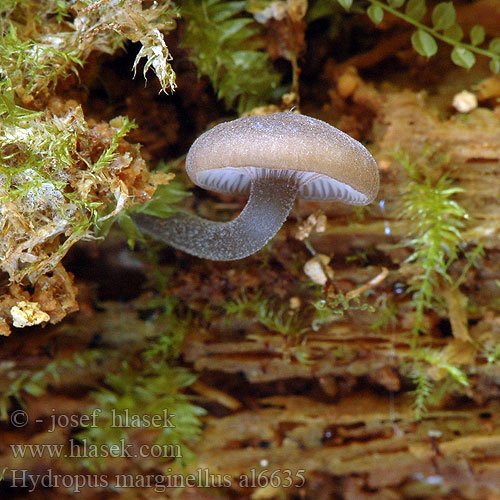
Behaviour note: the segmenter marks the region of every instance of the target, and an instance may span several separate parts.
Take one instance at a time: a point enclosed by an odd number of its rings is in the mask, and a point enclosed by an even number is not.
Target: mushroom
[[[176,248],[196,256],[213,260],[235,260],[244,258],[260,250],[280,229],[287,217],[297,196],[307,200],[338,201],[354,205],[370,204],[378,194],[379,182],[378,166],[372,156],[362,144],[336,128],[320,120],[290,112],[283,112],[260,116],[248,116],[218,125],[201,135],[191,146],[186,159],[186,171],[195,185],[223,193],[249,193],[248,202],[237,218],[228,222],[217,222],[204,219],[188,212],[180,211],[165,219],[138,213],[133,216],[136,223],[143,232]]]

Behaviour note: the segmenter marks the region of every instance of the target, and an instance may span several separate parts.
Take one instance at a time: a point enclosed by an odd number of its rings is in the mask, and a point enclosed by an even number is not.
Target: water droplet
[[[428,476],[425,480],[426,483],[431,484],[439,484],[443,483],[443,477],[439,475],[434,475],[432,476]]]
[[[400,282],[395,282],[393,286],[393,291],[396,295],[400,295],[404,293],[406,288],[404,283]]]

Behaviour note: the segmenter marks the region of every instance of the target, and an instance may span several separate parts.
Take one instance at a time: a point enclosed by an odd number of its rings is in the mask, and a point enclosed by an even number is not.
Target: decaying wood
[[[254,468],[258,470],[305,470],[311,476],[325,474],[331,477],[340,491],[349,489],[342,478],[358,476],[360,489],[365,491],[366,498],[404,498],[422,482],[433,488],[435,496],[446,495],[454,489],[460,489],[463,498],[481,498],[489,489],[492,494],[497,488],[500,480],[500,423],[497,417],[499,403],[493,402],[480,409],[445,409],[430,414],[425,422],[413,422],[411,404],[408,397],[398,397],[393,400],[362,391],[328,405],[308,398],[293,396],[284,397],[278,396],[261,399],[257,409],[218,419],[210,419],[204,434],[204,441],[198,448],[198,459],[196,466],[237,478]],[[384,497],[370,496],[369,491],[388,489]],[[342,497],[350,500],[360,499],[355,492]]]
[[[449,116],[445,105],[440,113],[432,109],[425,93],[391,90],[380,91],[361,82],[343,96],[359,111],[372,116],[370,139],[382,173],[380,200],[385,202],[358,216],[345,206],[298,202],[295,214],[273,244],[272,255],[233,265],[200,262],[178,255],[180,264],[169,274],[168,292],[203,316],[204,309],[229,301],[244,287],[260,290],[284,303],[294,296],[297,278],[310,254],[296,237],[298,222],[321,208],[329,219],[324,232],[310,231],[310,244],[316,251],[332,257],[333,285],[348,296],[369,288],[368,302],[376,307],[375,311],[353,311],[294,338],[272,333],[252,317],[228,324],[222,313],[201,318],[185,338],[181,359],[201,375],[192,390],[209,411],[201,441],[192,445],[196,458],[181,474],[203,470],[215,475],[229,475],[231,485],[214,492],[201,485],[183,491],[179,498],[203,500],[213,495],[254,500],[277,498],[368,500],[402,500],[406,498],[488,500],[500,499],[500,362],[487,363],[477,344],[494,349],[500,342],[500,315],[498,311],[500,226],[498,183],[500,168],[500,117],[494,110],[479,108],[465,117]],[[399,148],[415,158],[428,148],[447,157],[435,170],[436,179],[445,174],[464,190],[455,197],[470,215],[463,235],[468,246],[483,245],[486,252],[479,266],[469,271],[459,291],[443,284],[443,305],[424,317],[428,335],[422,336],[421,347],[439,351],[469,376],[469,387],[437,386],[444,393],[433,398],[422,421],[414,421],[412,385],[408,378],[411,329],[415,313],[403,286],[408,272],[403,263],[411,251],[405,245],[411,226],[401,215],[400,201],[407,175],[390,153]],[[77,463],[43,458],[20,461],[13,458],[8,445],[14,442],[67,444],[71,429],[48,433],[47,422],[53,407],[61,414],[77,412],[92,402],[87,385],[115,368],[121,360],[104,358],[89,378],[82,380],[82,372],[64,373],[63,379],[50,385],[48,396],[25,398],[30,419],[42,419],[43,424],[20,432],[3,422],[0,443],[0,471],[5,467],[72,474],[83,473]],[[132,352],[138,335],[146,335],[136,314],[125,307],[88,316],[89,304],[73,320],[78,326],[70,340],[54,326],[28,338],[28,344],[11,336],[0,359],[4,363],[14,363],[14,372],[85,350],[97,334],[105,346],[122,346],[123,352]],[[262,472],[266,478],[279,469],[278,478],[304,470],[306,484],[296,488],[245,487],[240,478]],[[152,460],[115,460],[106,473],[169,474],[170,463],[160,465]],[[394,322],[381,329],[371,327],[380,317],[380,305],[391,298],[398,307]],[[144,489],[113,492],[119,498],[171,498],[175,493]],[[368,248],[375,256],[370,264],[346,263],[346,258]],[[81,499],[113,498],[108,490],[84,489]],[[440,366],[427,370],[432,381],[443,382],[446,374]],[[149,440],[147,432],[133,435],[135,445]],[[458,277],[466,262],[460,258],[451,271]],[[70,491],[60,490],[52,498],[70,498]],[[464,314],[467,301],[476,307]],[[291,269],[292,255],[298,265]],[[441,323],[449,322],[449,332]]]

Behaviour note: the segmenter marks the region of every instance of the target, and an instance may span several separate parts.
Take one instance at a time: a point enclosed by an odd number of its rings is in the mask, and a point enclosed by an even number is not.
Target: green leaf
[[[409,2],[407,3],[405,11],[406,15],[417,21],[419,21],[425,15],[426,11],[426,5],[425,0],[409,0]]]
[[[132,250],[135,248],[135,241],[144,242],[144,237],[136,225],[132,218],[128,214],[122,213],[118,218],[118,223],[127,238],[127,243]]]
[[[468,69],[472,68],[474,65],[476,60],[474,54],[469,50],[462,47],[454,47],[454,48],[451,54],[451,58],[454,63],[458,66]]]
[[[492,73],[497,74],[499,74],[500,72],[500,60],[496,59],[491,59],[493,60],[490,60],[489,66]]]
[[[367,10],[367,14],[371,20],[375,25],[377,25],[382,21],[384,14],[384,12],[382,8],[378,5],[372,4]]]
[[[485,32],[484,28],[480,25],[477,25],[473,26],[470,32],[470,39],[472,44],[475,45],[479,45],[483,43],[485,38]]]
[[[441,366],[446,369],[451,376],[460,384],[465,386],[469,386],[469,382],[465,373],[457,367],[452,365],[448,363],[445,363]]]
[[[40,396],[45,393],[45,389],[37,384],[28,382],[23,388],[25,392],[34,396]]]
[[[337,0],[339,4],[343,7],[344,7],[344,9],[348,10],[351,8],[353,1],[354,0]]]
[[[181,184],[174,181],[172,181],[168,184],[164,184],[157,186],[156,190],[152,199],[141,205],[133,206],[135,212],[143,213],[163,218],[172,215],[176,210],[172,205],[176,204],[186,197],[189,193],[184,190]]]
[[[433,26],[437,30],[444,30],[449,28],[455,24],[456,16],[456,12],[452,2],[442,2],[437,4],[433,10],[432,17]]]
[[[34,118],[42,115],[42,113],[30,110],[17,105],[15,101],[16,99],[12,83],[7,77],[0,84],[0,116],[3,121],[14,123],[21,120],[26,119]]]
[[[241,12],[245,7],[246,1],[228,1],[230,2],[216,3],[212,3],[209,8],[210,8],[210,16],[213,21],[217,23],[224,21],[237,14]]]
[[[464,34],[462,29],[459,24],[454,24],[449,28],[445,30],[444,30],[443,34],[448,37],[455,41],[459,41],[463,38]]]
[[[496,37],[491,40],[489,44],[489,50],[496,53],[500,53],[500,37]]]
[[[388,0],[388,4],[393,8],[399,8],[403,6],[405,2],[405,0]]]
[[[432,36],[426,32],[419,29],[413,33],[411,39],[412,45],[419,54],[429,58],[430,57],[436,54],[438,48],[436,42]]]
[[[219,30],[220,28],[219,37],[219,43],[223,43],[228,39],[232,38],[241,34],[243,30],[243,28],[252,22],[252,20],[248,18],[239,18],[225,21],[219,24]]]

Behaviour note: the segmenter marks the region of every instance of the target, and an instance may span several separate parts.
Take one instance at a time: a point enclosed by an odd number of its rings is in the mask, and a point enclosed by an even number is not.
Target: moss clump
[[[139,42],[142,46],[137,55],[134,65],[134,71],[140,60],[145,57],[144,74],[151,66],[159,79],[163,91],[175,89],[175,75],[169,63],[171,56],[163,39],[162,31],[166,32],[174,28],[177,11],[169,0],[157,2],[145,9],[142,2],[128,1],[118,3],[107,0],[97,2],[90,0],[74,3],[54,0],[28,1],[9,0],[0,7],[0,74],[11,80],[15,93],[26,105],[42,97],[49,98],[57,81],[79,70],[92,51],[111,54],[123,46],[126,41]]]
[[[438,155],[434,157],[431,151],[427,151],[417,161],[413,161],[405,154],[398,152],[394,155],[409,176],[409,181],[402,193],[402,211],[401,216],[412,222],[410,237],[404,244],[411,252],[405,263],[411,297],[410,304],[414,311],[410,343],[411,366],[409,370],[409,375],[415,383],[415,413],[417,418],[421,418],[426,408],[426,403],[432,391],[433,382],[449,374],[455,381],[464,386],[468,385],[467,377],[457,365],[457,350],[467,354],[470,337],[465,324],[461,331],[454,320],[458,313],[453,305],[461,296],[458,289],[472,261],[476,259],[481,248],[466,252],[466,245],[462,233],[468,218],[467,211],[453,198],[464,190],[453,185],[451,180],[444,174],[433,180],[430,168],[437,169],[447,164],[446,159]],[[451,322],[455,343],[451,349],[440,352],[430,349],[421,348],[419,344],[419,335],[427,333],[426,316],[428,311],[446,308]],[[454,279],[449,268],[461,257],[465,256],[468,262],[465,266],[461,276]],[[456,300],[446,300],[452,294]],[[467,358],[464,354],[462,361]]]
[[[263,28],[246,12],[246,2],[223,1],[219,0],[187,0],[182,3],[181,13],[187,23],[183,44],[191,50],[190,56],[201,74],[209,77],[219,97],[224,99],[228,107],[235,105],[240,113],[260,105],[267,104],[281,79],[281,75],[273,69],[268,53],[261,50],[262,44],[258,37]]]
[[[134,1],[118,2],[85,0],[77,3],[54,0],[9,0],[0,6],[0,201],[2,205],[0,224],[2,239],[0,246],[0,270],[7,275],[0,305],[0,334],[8,335],[13,311],[24,315],[16,326],[59,321],[69,312],[77,309],[76,292],[70,275],[64,271],[60,262],[71,246],[80,239],[96,237],[102,229],[106,229],[121,211],[137,202],[143,203],[152,197],[157,182],[168,182],[173,175],[149,175],[138,148],[127,143],[124,138],[134,125],[127,117],[117,117],[109,123],[87,122],[78,103],[54,97],[57,83],[80,69],[92,52],[113,53],[128,40],[142,44],[132,70],[145,58],[144,73],[153,68],[164,92],[175,88],[175,75],[169,63],[171,57],[161,34],[174,28],[177,12],[170,0],[165,0],[148,5]],[[20,302],[30,305],[22,310]]]
[[[60,262],[71,246],[79,239],[98,236],[99,226],[111,220],[123,209],[138,201],[144,202],[152,196],[155,188],[155,177],[148,173],[137,146],[130,145],[122,139],[134,125],[126,118],[117,118],[108,123],[87,123],[80,107],[73,101],[64,102],[54,98],[43,112],[33,112],[16,104],[12,84],[8,79],[0,84],[0,117],[0,199],[3,209],[0,215],[1,239],[0,248],[1,270],[8,275],[10,284],[35,285],[42,276],[53,273],[56,268],[68,288],[72,288],[71,278],[61,269]],[[5,307],[0,312],[3,321],[9,324],[11,303],[3,301]],[[61,320],[60,314],[53,315],[49,312],[51,322]],[[158,180],[168,180],[167,176],[159,173]],[[33,300],[31,296],[21,295],[24,300]],[[67,291],[62,295],[75,296]],[[42,295],[37,302],[45,300]],[[74,305],[66,309],[74,310]]]

